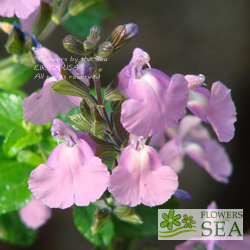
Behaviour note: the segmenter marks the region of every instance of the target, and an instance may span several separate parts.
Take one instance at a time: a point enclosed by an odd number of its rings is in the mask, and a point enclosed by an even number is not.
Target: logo
[[[243,240],[243,210],[241,209],[182,209],[158,209],[158,240],[195,240],[199,239],[206,240]]]

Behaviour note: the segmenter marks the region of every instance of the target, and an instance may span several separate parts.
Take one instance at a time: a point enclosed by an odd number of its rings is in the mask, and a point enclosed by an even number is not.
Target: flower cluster
[[[101,92],[100,71],[100,62],[106,60],[138,34],[138,26],[132,23],[118,26],[111,34],[104,43],[98,46],[99,37],[99,29],[95,26],[91,28],[89,37],[83,42],[72,36],[66,36],[62,43],[68,51],[88,58],[90,60],[81,60],[74,69],[68,69],[64,61],[55,53],[37,43],[33,50],[37,60],[41,62],[50,74],[39,93],[34,93],[23,100],[22,106],[25,120],[38,125],[42,125],[52,122],[51,129],[51,134],[59,143],[50,154],[46,164],[41,164],[32,171],[28,183],[29,187],[34,197],[30,203],[20,211],[20,216],[29,227],[37,227],[43,224],[50,216],[50,208],[68,208],[74,204],[78,206],[86,206],[98,200],[108,198],[116,201],[116,203],[132,207],[142,204],[151,207],[160,205],[166,202],[174,195],[181,198],[190,199],[190,195],[186,192],[178,189],[178,174],[184,166],[183,158],[186,154],[205,169],[215,180],[227,183],[232,171],[232,166],[228,156],[223,147],[214,139],[210,135],[207,129],[202,126],[202,121],[211,125],[220,142],[228,142],[233,138],[236,115],[235,107],[230,94],[230,90],[220,82],[213,83],[210,91],[205,86],[205,77],[201,75],[189,75],[175,74],[171,77],[157,69],[151,68],[149,55],[140,48],[136,48],[128,65],[124,67],[107,88],[104,93],[104,101]],[[80,114],[75,115],[70,118],[81,130],[77,129],[57,118],[58,114],[68,113],[73,107],[80,107]],[[114,114],[119,114],[123,131],[117,132],[117,125],[114,121]],[[29,219],[27,215],[32,207],[37,207],[36,211],[41,211],[41,217],[34,219],[40,213],[34,213],[33,219]],[[103,155],[109,155],[112,159],[112,167],[107,167],[104,163]],[[92,80],[94,84],[96,97],[90,91]],[[107,102],[112,110],[107,114]],[[193,114],[185,115],[188,110]]]

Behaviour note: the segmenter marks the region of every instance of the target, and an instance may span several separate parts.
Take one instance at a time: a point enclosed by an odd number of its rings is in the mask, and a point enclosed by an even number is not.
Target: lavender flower
[[[200,118],[205,122],[211,124],[220,142],[228,142],[233,138],[234,134],[234,123],[236,120],[236,111],[235,106],[232,100],[230,92],[231,90],[218,81],[212,84],[211,92],[205,88],[201,87],[203,83],[205,78],[201,76],[196,76],[188,75],[184,77],[189,81],[189,98],[187,108],[194,114]]]
[[[28,182],[29,188],[35,197],[51,208],[59,208],[63,209],[71,206],[75,204],[78,206],[88,206],[90,202],[93,202],[100,198],[107,187],[110,174],[106,166],[102,162],[100,158],[94,156],[93,150],[90,146],[81,136],[82,132],[80,134],[69,125],[58,119],[54,119],[52,127],[52,135],[57,139],[62,138],[66,140],[66,142],[59,144],[52,152],[46,164],[40,164],[37,168],[32,171]]]
[[[137,48],[133,51],[133,56],[129,64],[123,68],[119,75],[118,89],[129,99],[123,103],[121,114],[121,123],[127,131],[137,135],[146,137],[151,136],[160,132],[166,127],[170,127],[177,123],[180,118],[185,114],[185,109],[188,99],[188,84],[183,75],[178,74],[174,75],[170,78],[162,72],[156,69],[151,69],[151,68],[142,70],[142,67],[149,62],[149,55],[141,49]]]
[[[163,166],[158,154],[152,147],[145,145],[145,140],[136,136],[132,136],[131,144],[125,148],[122,153],[117,167],[113,169],[108,188],[109,192],[113,195],[116,200],[125,205],[133,207],[142,203],[143,204],[151,207],[165,203],[175,192],[178,186],[178,178],[174,171],[168,166]]]
[[[232,172],[232,165],[228,156],[223,147],[215,140],[211,138],[208,132],[205,128],[200,125],[201,121],[198,117],[188,115],[182,119],[178,127],[178,128],[167,129],[167,133],[173,138],[169,141],[160,149],[159,153],[165,165],[169,165],[175,172],[179,173],[183,168],[184,164],[183,159],[186,154],[191,158],[198,164],[204,168],[212,177],[218,181],[227,183],[230,176]]]

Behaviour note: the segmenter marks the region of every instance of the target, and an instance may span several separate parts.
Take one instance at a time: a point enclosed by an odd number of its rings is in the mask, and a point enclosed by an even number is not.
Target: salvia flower
[[[71,206],[75,204],[78,206],[88,206],[90,202],[93,202],[100,198],[107,187],[110,175],[106,166],[102,163],[101,159],[95,156],[93,150],[87,141],[92,139],[87,135],[82,139],[83,132],[79,132],[73,129],[70,125],[66,124],[58,119],[54,119],[51,130],[53,135],[56,139],[63,138],[66,142],[59,144],[51,153],[46,164],[41,164],[32,171],[28,182],[29,187],[35,198],[41,200],[43,203],[52,208],[59,208],[63,209]]]
[[[21,219],[26,226],[33,229],[37,229],[38,228],[47,222],[47,220],[49,220],[51,216],[51,209],[45,205],[40,201],[34,198],[32,198],[32,200],[24,207],[19,211],[19,214]]]
[[[129,99],[122,104],[121,117],[121,123],[127,131],[139,136],[149,137],[162,131],[166,126],[170,127],[177,123],[180,118],[185,114],[185,109],[188,99],[188,83],[183,75],[177,74],[174,75],[170,78],[162,72],[156,69],[149,68],[147,69],[141,69],[145,64],[149,65],[149,55],[141,49],[137,48],[133,51],[133,56],[129,64],[123,68],[119,75],[118,89]]]
[[[80,104],[80,98],[71,96],[68,96],[57,93],[51,88],[57,81],[54,77],[46,79],[42,88],[39,93],[35,92],[28,97],[24,99],[22,103],[24,119],[34,124],[43,125],[47,123],[52,121],[58,114],[58,113],[62,114],[67,113],[72,109]]]
[[[167,132],[170,131],[169,135],[173,138],[169,141],[160,149],[159,153],[164,163],[172,168],[176,173],[180,172],[183,168],[184,164],[183,159],[186,154],[198,164],[204,168],[215,180],[222,182],[227,183],[230,176],[232,172],[232,165],[230,161],[229,157],[222,146],[215,140],[211,138],[208,132],[205,128],[201,126],[201,120],[197,117],[189,115],[182,119],[178,127],[179,128],[168,129]]]
[[[114,168],[111,175],[108,187],[109,192],[113,195],[116,200],[121,203],[133,207],[142,203],[143,204],[151,207],[165,203],[175,192],[178,186],[178,178],[174,171],[169,167],[163,165],[159,156],[155,149],[149,146],[145,145],[145,139],[133,135],[131,139],[131,144],[125,148],[120,157],[117,167]]]
[[[82,99],[79,97],[72,96],[60,94],[55,92],[51,87],[58,81],[62,80],[63,78],[61,74],[61,67],[65,65],[62,58],[61,58],[55,53],[44,47],[39,46],[33,50],[37,58],[45,67],[52,76],[52,78],[47,78],[44,83],[43,87],[39,93],[34,93],[28,97],[24,99],[22,105],[23,107],[24,119],[32,123],[39,125],[43,125],[47,123],[52,121],[58,114],[58,113],[62,114],[67,113],[73,108],[79,106]],[[80,77],[83,84],[89,85],[89,80]],[[73,71],[71,72],[77,74],[77,71]]]
[[[19,18],[25,19],[29,17],[29,15],[35,11],[40,5],[40,0],[1,0],[0,3],[0,15],[3,16],[8,17],[12,17],[15,15]]]
[[[234,134],[234,123],[236,120],[236,111],[235,106],[230,94],[231,90],[224,85],[218,81],[213,84],[210,91],[203,87],[202,85],[205,79],[202,75],[198,76],[190,75],[184,76],[189,83],[189,98],[187,108],[194,114],[200,118],[205,122],[211,124],[220,142],[228,142],[233,138]]]

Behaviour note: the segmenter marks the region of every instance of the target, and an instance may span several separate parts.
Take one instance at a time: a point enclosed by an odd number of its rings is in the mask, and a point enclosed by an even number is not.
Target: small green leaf
[[[115,216],[114,219],[115,233],[115,237],[130,237],[134,238],[139,237],[148,237],[157,235],[158,231],[158,209],[177,208],[178,208],[178,203],[175,198],[172,198],[164,204],[160,206],[153,207],[153,208],[142,205],[136,207],[135,210],[136,214],[140,217],[143,222],[142,224],[136,225],[118,220]]]
[[[95,211],[92,224],[91,226],[91,230],[92,234],[93,235],[97,234],[106,224],[109,221],[111,217],[110,209],[104,208],[97,208]]]
[[[87,97],[89,95],[89,91],[87,91],[87,89],[88,87],[81,82],[81,86],[80,84],[77,86],[74,85],[70,82],[66,80],[61,80],[53,85],[52,87],[55,92],[66,95],[77,96],[83,98]],[[81,81],[79,80],[78,80],[79,82]]]
[[[23,114],[21,105],[22,101],[22,99],[18,96],[14,94],[2,92],[1,94],[0,92],[0,118],[1,122],[0,123],[0,135],[4,135],[5,136],[9,131],[11,129],[14,127],[21,127],[21,125],[23,118]],[[1,83],[1,78],[0,81]]]
[[[32,76],[34,72],[34,71],[33,67],[30,67],[20,63],[15,63],[15,64],[7,66],[7,67],[0,69],[0,88],[4,89],[5,90],[14,90],[24,85]]]
[[[36,134],[28,131],[22,128],[16,127],[12,129],[11,129],[7,135],[4,142],[3,146],[3,150],[5,154],[9,157],[11,157],[15,155],[24,148],[28,146],[30,146],[36,144],[42,140],[42,136],[40,134]]]
[[[120,205],[122,206],[118,206],[114,209],[114,213],[120,220],[131,223],[132,224],[139,225],[137,224],[142,224],[143,222],[139,216],[136,213],[134,208],[127,206],[126,206]]]
[[[26,227],[22,222],[17,212],[14,212],[6,214],[0,216],[0,239],[7,242],[11,244],[23,246],[28,246],[32,244],[36,238],[37,235],[37,231],[31,229]]]
[[[75,206],[74,209],[74,220],[77,228],[83,235],[88,240],[95,245],[101,247],[107,247],[110,243],[111,242],[114,235],[114,229],[113,224],[111,220],[109,220],[97,234],[93,235],[91,231],[91,226],[93,222],[94,214],[97,208],[97,206],[93,204],[88,205],[90,206],[84,207],[79,207]]]
[[[107,1],[103,1],[103,2],[94,8],[82,13],[79,15],[71,17],[71,18],[64,23],[63,22],[63,27],[70,32],[74,34],[79,37],[86,39],[86,38],[89,34],[89,31],[92,26],[97,25],[100,29],[101,25],[101,21],[104,19],[109,18],[113,16],[113,14],[108,8]]]
[[[32,197],[32,193],[28,189],[28,180],[30,173],[33,168],[33,166],[24,163],[20,163],[16,161],[1,160],[0,167],[0,171],[1,175],[0,176],[0,214],[3,214],[9,212],[18,210],[24,206],[29,202]]]
[[[37,166],[44,162],[40,155],[34,152],[32,152],[27,150],[23,150],[19,152],[17,156],[17,161],[22,163],[26,163],[34,166]]]

